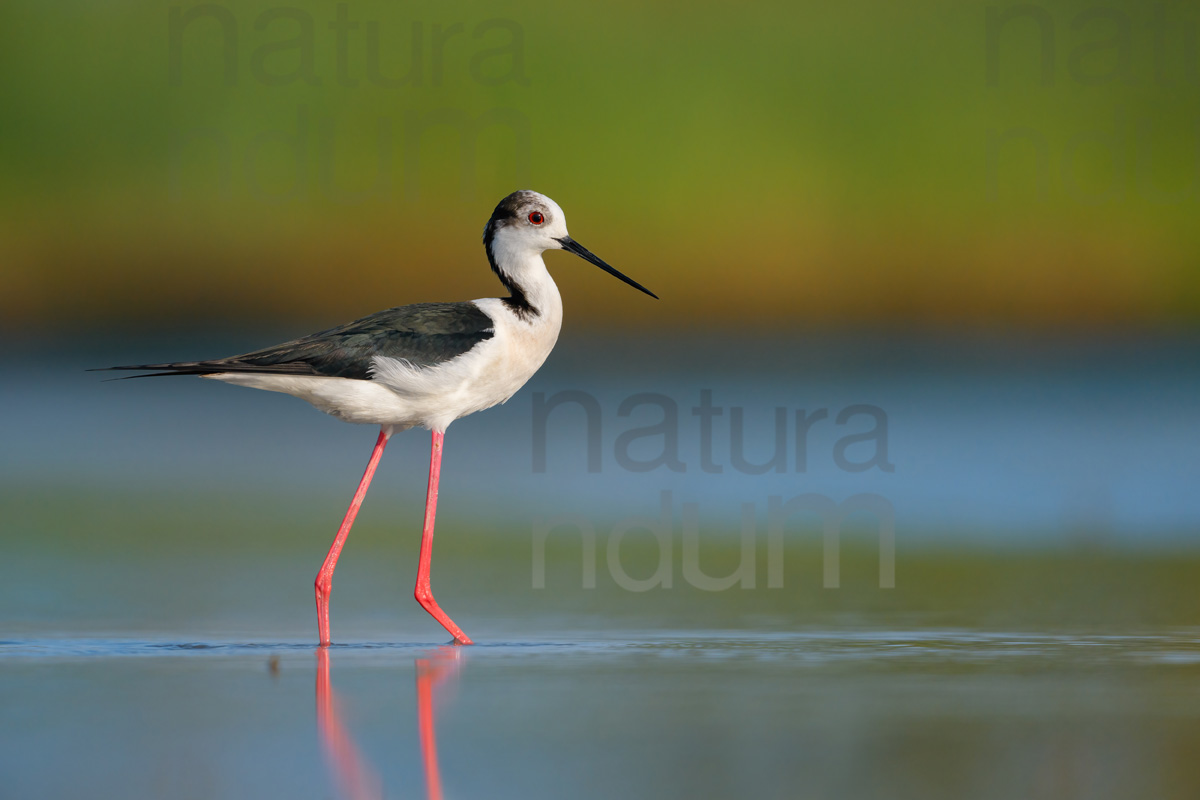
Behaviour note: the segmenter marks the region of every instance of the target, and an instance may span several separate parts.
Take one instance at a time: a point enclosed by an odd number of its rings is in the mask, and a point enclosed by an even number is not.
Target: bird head
[[[657,295],[621,273],[593,254],[569,236],[563,211],[552,199],[535,191],[521,190],[508,195],[497,205],[485,227],[483,241],[493,268],[500,272],[505,262],[518,260],[527,255],[539,255],[546,250],[563,249],[573,253],[637,289],[657,299]]]

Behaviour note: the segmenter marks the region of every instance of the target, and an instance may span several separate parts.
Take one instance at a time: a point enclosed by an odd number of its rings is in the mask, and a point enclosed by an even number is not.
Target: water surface
[[[320,651],[307,642],[88,638],[25,639],[0,643],[0,676],[6,689],[0,751],[7,796],[18,797],[725,797],[1192,797],[1200,784],[1195,749],[1200,742],[1200,631],[1090,635],[1011,631],[854,629],[787,633],[620,631],[582,637],[567,631],[458,649],[427,642],[356,642]]]

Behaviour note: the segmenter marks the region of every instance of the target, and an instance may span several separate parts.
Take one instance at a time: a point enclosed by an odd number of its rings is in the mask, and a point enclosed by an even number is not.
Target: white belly
[[[405,360],[376,356],[370,381],[332,377],[242,373],[223,373],[205,376],[228,383],[293,395],[344,421],[393,427],[396,431],[418,426],[443,432],[455,419],[505,402],[517,392],[541,366],[555,345],[561,325],[561,308],[544,308],[542,314],[527,322],[518,319],[497,299],[475,301],[495,321],[494,335],[457,358],[432,367],[415,367]]]

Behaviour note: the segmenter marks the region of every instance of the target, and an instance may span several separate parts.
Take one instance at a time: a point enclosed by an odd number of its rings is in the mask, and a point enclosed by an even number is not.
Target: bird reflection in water
[[[337,696],[331,685],[329,648],[323,647],[317,650],[316,705],[317,724],[323,748],[335,782],[342,796],[354,800],[374,800],[383,796],[382,782],[377,771],[365,760],[351,734],[344,725]],[[461,667],[463,648],[447,646],[434,649],[415,661],[418,728],[428,799],[441,800],[442,792],[436,741],[436,705],[439,689],[449,677],[456,675]]]
[[[429,800],[442,800],[441,781],[437,756],[436,733],[436,704],[439,687],[444,684],[449,677],[457,675],[464,657],[462,648],[457,646],[442,646],[415,660],[418,725]]]

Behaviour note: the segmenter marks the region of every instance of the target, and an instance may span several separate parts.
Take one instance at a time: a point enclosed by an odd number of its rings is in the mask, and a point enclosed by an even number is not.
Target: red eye
[[[536,212],[532,212],[527,216],[530,222],[535,225],[539,225],[543,223],[544,219],[543,215],[539,212],[535,211]]]

